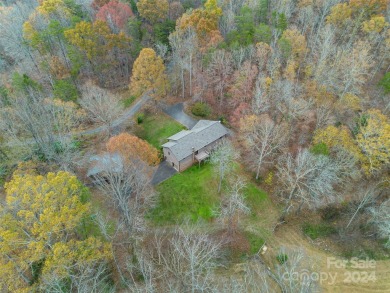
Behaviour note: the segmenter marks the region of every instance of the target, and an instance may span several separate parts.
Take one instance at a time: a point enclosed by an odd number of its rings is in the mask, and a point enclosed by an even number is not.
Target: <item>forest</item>
[[[390,6],[388,0],[0,0],[0,292],[243,292],[311,293],[316,292],[390,292]],[[173,135],[190,131],[187,121],[219,121],[230,133],[211,152],[208,159],[181,172],[166,167],[162,145]]]

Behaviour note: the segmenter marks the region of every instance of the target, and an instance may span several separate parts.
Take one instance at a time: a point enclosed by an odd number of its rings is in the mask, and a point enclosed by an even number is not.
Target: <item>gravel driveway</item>
[[[192,128],[198,121],[195,119],[186,114],[183,110],[184,109],[184,105],[183,103],[179,103],[164,109],[164,112],[183,125],[189,129],[193,129]]]
[[[152,185],[156,185],[168,179],[178,172],[177,171],[177,170],[172,167],[167,161],[163,161],[158,167],[153,176],[152,181],[151,180]]]

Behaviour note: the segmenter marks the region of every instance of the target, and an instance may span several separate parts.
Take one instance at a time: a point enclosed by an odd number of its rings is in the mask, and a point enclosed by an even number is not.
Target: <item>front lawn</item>
[[[176,174],[156,187],[159,194],[156,207],[149,213],[149,218],[159,224],[180,222],[186,219],[195,221],[199,219],[209,220],[214,217],[213,212],[219,207],[221,196],[217,191],[218,187],[218,180],[214,174],[212,164],[206,163],[199,168],[197,164],[183,172]],[[251,209],[253,213],[258,214],[259,210],[263,211],[265,206],[268,206],[268,199],[267,195],[264,191],[260,190],[252,183],[249,181],[245,191],[245,198],[248,205]]]
[[[208,220],[214,216],[212,212],[219,202],[219,196],[217,193],[217,184],[212,173],[212,166],[206,163],[199,168],[196,164],[182,173],[178,173],[169,179],[157,186],[157,190],[159,194],[157,205],[150,213],[150,218],[156,223],[161,224],[169,222],[173,223],[182,221],[188,219],[195,221],[200,218]]]
[[[136,126],[135,134],[139,137],[147,141],[152,145],[158,149],[160,149],[162,144],[166,142],[168,137],[169,137],[186,128],[171,118],[167,115],[163,113],[158,113],[160,114],[154,115],[149,114],[144,116],[142,123]]]

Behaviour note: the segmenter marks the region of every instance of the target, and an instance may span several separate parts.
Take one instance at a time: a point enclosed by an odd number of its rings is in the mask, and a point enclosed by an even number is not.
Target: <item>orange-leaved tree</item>
[[[159,156],[157,149],[150,145],[145,141],[133,135],[126,133],[122,133],[109,139],[107,146],[108,151],[112,153],[117,152],[125,158],[126,160],[139,159],[151,165],[156,165],[160,161]]]
[[[214,43],[213,39],[221,40],[222,38],[219,31],[218,24],[219,20],[222,15],[222,10],[217,4],[217,0],[207,0],[203,8],[198,8],[194,10],[191,10],[182,15],[182,17],[177,20],[177,29],[184,30],[189,27],[193,27],[197,34],[201,47],[208,47]]]

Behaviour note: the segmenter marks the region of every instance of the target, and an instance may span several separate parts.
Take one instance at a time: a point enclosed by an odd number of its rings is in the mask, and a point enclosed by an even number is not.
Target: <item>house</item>
[[[190,130],[183,130],[176,134],[168,138],[168,142],[162,145],[163,149],[164,157],[168,163],[178,171],[183,171],[191,166],[196,162],[200,162],[208,158],[210,152],[222,138],[226,137],[229,131],[218,121],[201,120]]]

